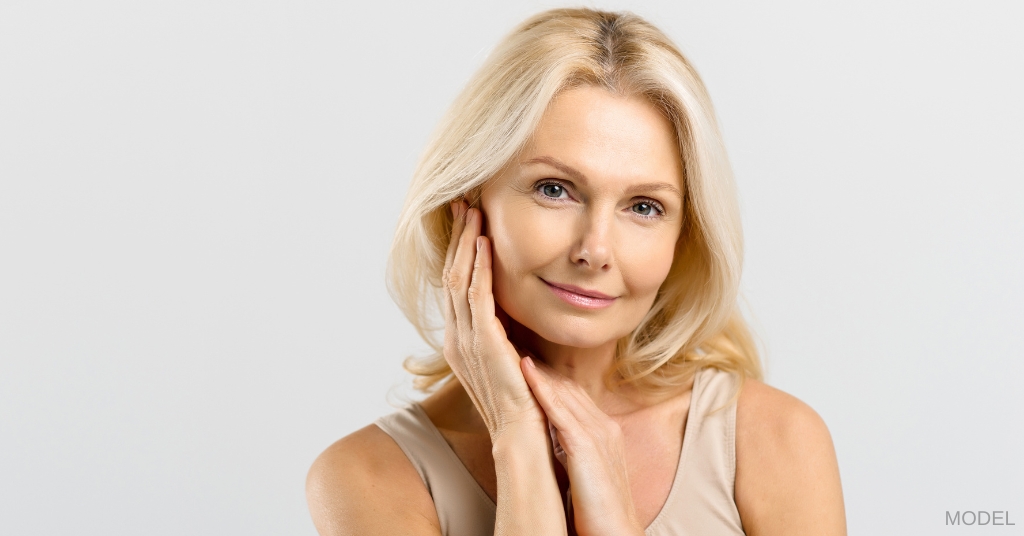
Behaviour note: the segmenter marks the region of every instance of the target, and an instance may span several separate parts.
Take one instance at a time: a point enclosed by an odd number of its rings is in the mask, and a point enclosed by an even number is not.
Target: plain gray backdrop
[[[319,451],[413,396],[401,360],[427,350],[387,296],[383,276],[389,242],[416,158],[445,108],[500,37],[521,19],[556,2],[365,2],[245,1],[55,2],[39,1],[0,4],[0,533],[130,535],[315,534],[303,499],[305,472]],[[764,345],[768,382],[811,404],[830,426],[839,459],[851,534],[1020,533],[1024,525],[1022,392],[1024,344],[1024,31],[1020,2],[858,1],[695,2],[676,1],[599,2],[598,7],[633,10],[663,28],[698,67],[717,107],[738,180],[746,235],[745,308]],[[946,510],[1008,510],[1017,527],[946,527]]]

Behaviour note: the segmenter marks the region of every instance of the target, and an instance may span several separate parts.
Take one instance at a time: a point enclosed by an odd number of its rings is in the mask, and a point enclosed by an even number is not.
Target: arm
[[[535,534],[542,536],[565,535],[567,531],[563,506],[554,472],[553,459],[543,413],[533,396],[520,369],[520,356],[509,340],[497,316],[492,289],[492,254],[489,241],[481,235],[483,217],[478,209],[471,209],[460,201],[452,206],[455,219],[444,270],[446,298],[445,317],[446,321],[444,353],[446,359],[487,426],[491,441],[497,481],[495,535]]]
[[[400,534],[414,536],[441,536],[441,529],[431,497],[415,469],[392,438],[372,424],[334,443],[317,458],[308,473],[306,484],[307,503],[318,533],[322,536],[366,536]]]
[[[566,469],[571,488],[574,526],[577,534],[588,535],[642,536],[646,530],[638,521],[629,485],[625,457],[625,447],[621,427],[598,408],[578,385],[541,363],[526,357],[522,361],[524,376],[546,415],[551,427],[550,433],[555,444],[555,454]]]
[[[441,536],[441,530],[434,503],[420,476],[392,438],[372,424],[336,442],[318,457],[308,473],[306,484],[307,503],[317,531],[321,536],[388,536],[396,534],[415,536]],[[554,458],[547,446],[546,432],[528,429],[511,429],[493,448],[498,482],[498,498],[494,536],[527,534],[548,535],[565,534],[564,511],[553,471]]]
[[[546,536],[563,535],[567,533],[564,508],[554,473],[555,458],[550,448],[546,431],[535,427],[521,430],[515,429],[497,439],[492,448],[497,479],[497,506],[494,536],[533,534]]]
[[[820,416],[802,401],[755,380],[746,380],[738,401],[736,431],[736,465],[735,498],[745,532],[750,536],[846,536],[845,513],[837,459],[829,431]]]
[[[491,252],[487,238],[480,238],[481,218],[478,210],[469,211],[462,202],[454,206],[456,219],[444,271],[446,302],[445,358],[482,417],[490,433],[498,487],[495,536],[533,534],[540,536],[559,536],[567,533],[563,504],[554,473],[554,457],[550,447],[545,420],[521,373],[518,353],[507,338],[496,315],[491,286]],[[440,535],[440,526],[431,496],[414,468],[394,441],[375,426],[369,426],[329,447],[314,463],[307,480],[307,501],[315,524],[321,536],[405,534],[417,536]]]

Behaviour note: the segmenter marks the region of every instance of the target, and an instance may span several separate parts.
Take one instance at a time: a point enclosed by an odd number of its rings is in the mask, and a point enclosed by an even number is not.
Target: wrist
[[[544,422],[522,421],[516,421],[507,424],[500,429],[495,431],[491,434],[492,446],[492,455],[496,458],[509,456],[538,454],[543,453],[546,457],[550,450],[548,431]]]
[[[533,424],[520,423],[506,428],[492,439],[492,448],[498,492],[494,535],[523,534],[565,535],[567,531],[564,506],[554,470],[555,459],[547,435],[546,427]]]

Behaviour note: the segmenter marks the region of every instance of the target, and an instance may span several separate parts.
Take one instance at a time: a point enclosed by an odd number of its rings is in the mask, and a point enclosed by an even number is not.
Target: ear
[[[482,190],[482,186],[477,186],[463,193],[463,197],[466,201],[470,207],[481,208],[479,207]]]

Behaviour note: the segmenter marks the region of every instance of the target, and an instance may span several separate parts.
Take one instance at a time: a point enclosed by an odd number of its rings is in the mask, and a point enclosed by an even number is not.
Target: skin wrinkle
[[[654,405],[634,386],[604,382],[607,373],[615,370],[615,345],[646,316],[671,268],[681,231],[682,170],[673,126],[646,100],[612,93],[597,87],[583,87],[565,92],[547,108],[530,144],[519,154],[526,159],[548,156],[578,172],[570,174],[557,166],[512,164],[481,188],[478,208],[462,219],[466,206],[459,203],[446,262],[467,273],[474,257],[471,243],[480,232],[488,237],[472,276],[474,293],[467,294],[466,279],[459,279],[461,292],[453,292],[455,321],[464,340],[447,356],[461,382],[480,399],[479,412],[488,415],[488,436],[477,447],[493,449],[494,470],[488,494],[495,498],[511,483],[507,462],[526,461],[526,465],[513,464],[512,471],[544,471],[530,441],[522,438],[536,432],[536,425],[553,425],[566,459],[565,468],[547,451],[563,496],[570,479],[577,527],[588,530],[608,529],[617,534],[639,534],[661,509],[672,483],[679,439],[674,433],[656,435],[643,444],[662,443],[657,461],[635,447],[645,431],[626,439],[619,421],[667,411],[669,406]],[[588,310],[558,296],[547,282],[577,286],[614,297],[607,307]],[[515,396],[502,396],[499,375],[517,389],[516,374],[508,374],[507,365],[516,360],[538,403],[545,406],[538,423],[535,412]],[[558,397],[553,407],[538,390],[542,367]],[[479,313],[489,313],[492,306],[508,337],[496,336],[497,325],[478,320]],[[536,369],[515,356],[523,349],[536,356]],[[628,464],[644,469],[630,482]],[[465,329],[484,330],[477,342]],[[494,302],[475,291],[493,290]],[[465,309],[468,296],[474,296],[470,316]],[[477,297],[486,309],[476,311]],[[502,339],[508,348],[497,351]],[[675,422],[665,430],[678,430]]]
[[[493,290],[496,303],[510,316],[509,338],[584,387],[599,406],[606,400],[612,412],[623,409],[605,387],[604,376],[612,366],[617,339],[629,334],[649,310],[672,264],[683,221],[683,169],[673,126],[655,107],[640,97],[626,97],[597,87],[583,86],[562,92],[549,106],[529,143],[501,173],[480,189],[479,202],[486,224],[483,230],[492,243]],[[560,301],[543,281],[580,286],[617,297],[613,305],[601,310],[581,310]],[[535,185],[548,179],[566,188],[558,200],[541,199]],[[635,204],[650,198],[666,212],[647,219],[630,211]]]
[[[645,519],[653,517],[672,485],[672,471],[662,465],[673,465],[678,457],[669,453],[651,470],[661,478],[644,475],[643,491],[631,489],[622,433],[607,415],[628,415],[646,404],[632,385],[610,390],[605,378],[612,368],[616,341],[634,328],[648,311],[670,270],[681,231],[682,197],[682,172],[674,127],[644,99],[612,93],[593,86],[564,91],[550,106],[520,157],[480,189],[476,203],[483,217],[470,220],[487,239],[495,305],[508,315],[508,340],[567,376],[564,382],[553,383],[560,409],[568,415],[584,401],[595,406],[581,415],[590,423],[565,439],[568,478],[579,485],[571,500],[600,525],[636,528],[636,510],[631,495],[657,497],[644,503]],[[511,417],[506,411],[517,406],[504,399],[496,379],[487,379],[489,367],[499,365],[484,358],[464,361],[464,372],[473,385],[494,446],[504,437]],[[600,310],[586,310],[562,301],[545,282],[577,286],[614,296],[614,302]],[[460,343],[461,353],[484,357],[485,340]],[[484,327],[476,324],[477,275],[474,271],[471,289],[474,330]],[[564,189],[548,198],[537,186],[542,183],[558,184]],[[637,212],[639,202],[653,206]],[[465,319],[459,318],[460,331],[466,330]],[[610,507],[612,503],[625,506],[625,510]],[[565,415],[554,421],[566,424]],[[675,443],[679,438],[659,439]],[[472,247],[465,240],[460,247]]]
[[[560,161],[556,158],[544,155],[520,162],[521,167],[532,164],[543,164],[551,166],[568,175],[572,178],[586,184],[588,183],[587,177],[574,168]],[[671,184],[663,182],[646,183],[631,185],[621,193],[639,193],[662,190],[667,190],[682,198],[683,194],[678,188]]]
[[[645,403],[631,385],[611,391],[604,377],[613,367],[614,344],[644,318],[671,268],[682,227],[682,169],[673,126],[641,97],[628,97],[590,86],[564,91],[554,100],[519,158],[479,189],[478,205],[483,215],[480,231],[489,239],[495,300],[509,318],[508,339],[554,367],[580,387],[579,394],[562,383],[551,385],[559,392],[557,406],[566,412],[584,400],[596,405],[587,420],[600,422],[609,415],[629,415]],[[572,497],[590,505],[581,510],[597,514],[596,523],[614,525],[636,518],[620,431],[613,435],[610,424],[590,427],[567,440],[580,461],[571,468],[581,493]],[[577,286],[615,296],[615,302],[602,310],[582,310],[557,298],[544,281]],[[672,485],[672,471],[662,465],[673,465],[678,457],[669,451],[650,471],[666,478],[653,481],[648,474],[638,496],[653,495],[656,499],[644,502],[644,519],[653,517]],[[484,412],[501,405],[496,389],[480,386]],[[564,188],[554,199],[539,197],[538,183],[553,182]],[[650,203],[661,210],[648,209],[646,216],[633,211],[638,202]],[[471,375],[486,374],[484,361],[472,362]],[[492,429],[501,437],[508,420],[500,416]],[[597,486],[617,497],[594,495]],[[625,511],[615,511],[607,501],[627,506]],[[582,446],[595,441],[596,451]]]
[[[505,41],[454,104],[417,168],[389,260],[389,290],[416,328],[440,354],[422,361],[406,360],[419,388],[441,387],[421,402],[421,408],[498,509],[494,534],[565,534],[562,508],[571,481],[572,513],[567,520],[583,534],[641,535],[660,515],[676,474],[690,405],[695,355],[708,340],[707,364],[761,378],[761,366],[741,314],[732,309],[742,261],[740,220],[724,149],[703,84],[667,38],[637,17],[582,10],[556,10],[543,15]],[[816,430],[775,392],[755,380],[736,399],[736,469],[733,494],[742,529],[752,534],[795,535],[793,519],[804,518],[802,534],[825,534],[819,521],[841,498],[832,446],[822,425]],[[438,534],[435,530],[409,526],[401,516],[370,516],[371,509],[396,513],[412,509],[427,517],[447,513],[385,430],[369,427],[352,435],[366,439],[361,445],[333,447],[332,462],[311,472],[313,485],[330,478],[339,492],[331,504],[360,505],[345,532]],[[426,280],[434,285],[445,243],[444,265],[458,267],[451,281],[440,282],[445,333],[443,349],[437,348]],[[608,308],[583,310],[572,296],[554,292],[544,280],[616,296]],[[388,472],[368,487],[345,477],[362,473],[361,459],[387,460]],[[641,197],[663,202],[665,213],[646,220],[647,208],[632,203]],[[665,373],[637,378],[638,368],[668,362]],[[638,345],[619,336],[638,327],[640,340],[657,334],[650,344]],[[563,448],[564,468],[550,447],[552,433]],[[523,165],[523,160],[547,158],[565,166]],[[680,187],[653,189],[650,182],[663,180]],[[656,290],[675,269],[661,301]],[[823,462],[834,485],[822,484]],[[616,364],[617,345],[630,354]],[[631,376],[625,383],[614,376],[620,369]],[[548,181],[566,189],[537,188]],[[736,353],[727,349],[730,340],[742,346]],[[440,205],[451,200],[451,217]],[[521,359],[524,348],[538,359]],[[658,106],[660,91],[670,95]],[[698,279],[709,292],[696,291]],[[720,332],[726,314],[734,315]]]

